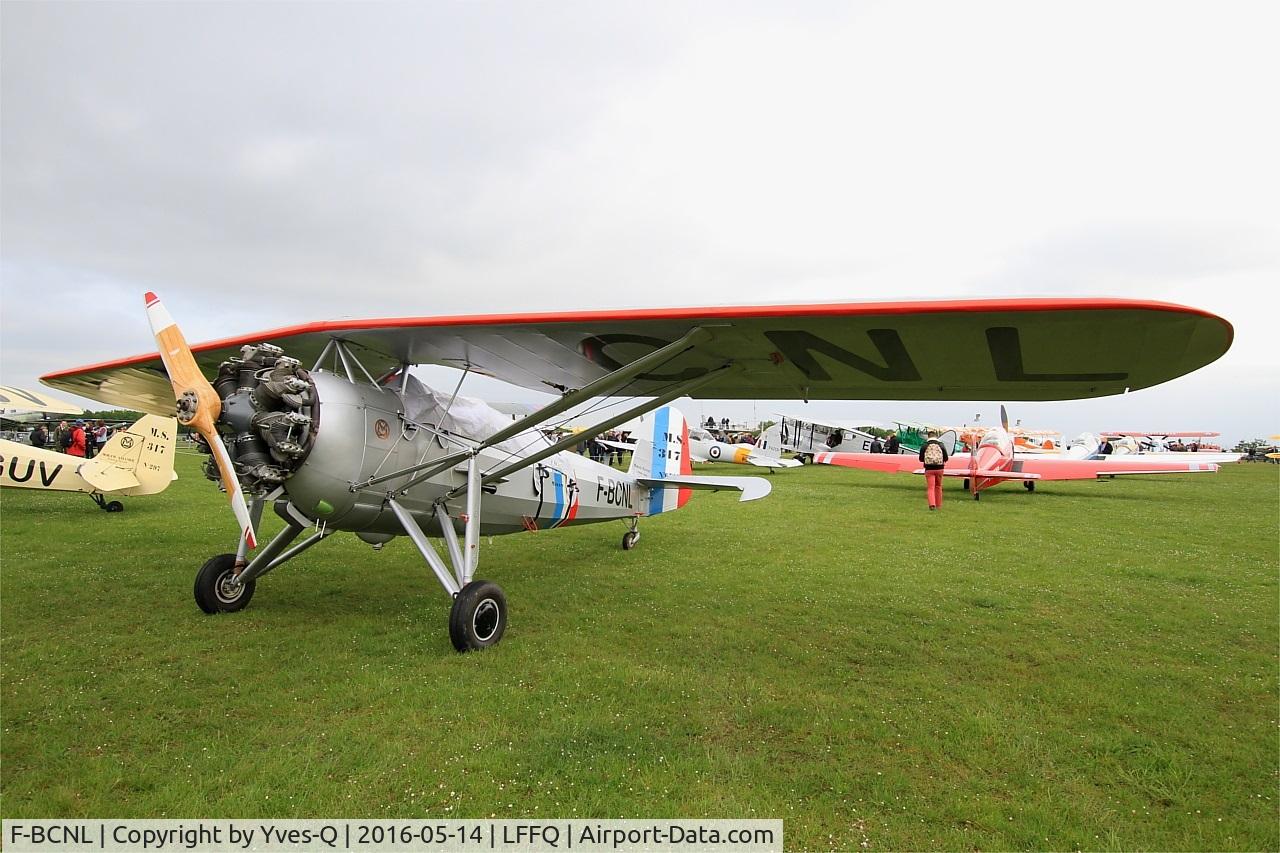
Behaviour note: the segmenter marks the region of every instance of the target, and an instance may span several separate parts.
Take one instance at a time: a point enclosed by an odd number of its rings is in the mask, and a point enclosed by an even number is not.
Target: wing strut
[[[676,385],[658,397],[652,398],[582,432],[568,436],[527,457],[523,457],[494,471],[486,472],[481,479],[482,486],[537,463],[557,453],[570,448],[593,436],[607,431],[633,418],[649,412],[721,376],[734,367],[726,364],[707,373]],[[446,501],[465,491],[467,487],[463,485],[457,487],[445,496]]]
[[[560,399],[517,421],[488,438],[476,448],[478,450],[498,444],[580,403],[593,398],[606,396],[641,374],[665,363],[710,338],[710,332],[701,327],[695,327],[679,339],[607,374],[581,388],[563,395]],[[719,375],[715,370],[707,375]]]
[[[353,492],[418,471],[422,472],[396,489],[402,496],[411,488],[459,462],[469,458],[488,448],[530,429],[586,400],[607,395],[621,387],[638,375],[653,369],[682,354],[710,337],[710,332],[698,326],[674,342],[603,376],[580,389],[572,391],[490,436],[480,443],[446,456],[353,484],[348,489]],[[592,428],[589,433],[578,433],[501,469],[497,474],[485,474],[483,485],[504,475],[531,465],[641,414],[656,408],[723,374],[727,365],[677,385],[660,396]],[[448,494],[445,499],[455,497],[465,491],[465,486],[460,486]]]

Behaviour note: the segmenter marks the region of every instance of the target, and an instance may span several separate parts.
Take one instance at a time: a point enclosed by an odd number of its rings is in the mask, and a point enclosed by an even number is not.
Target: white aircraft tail
[[[757,499],[768,494],[772,487],[766,479],[757,477],[705,477],[693,475],[687,423],[679,410],[669,406],[658,409],[654,414],[654,426],[649,436],[640,438],[634,450],[629,472],[639,484],[649,490],[648,498],[641,501],[640,515],[654,515],[684,506],[694,489],[717,490],[737,490],[742,493],[741,500]]]
[[[161,492],[175,479],[173,467],[177,426],[176,420],[155,415],[145,415],[128,429],[118,430],[95,457],[81,465],[78,474],[99,492],[147,495]]]
[[[782,438],[782,427],[780,423],[776,423],[762,432],[756,445],[756,452],[763,456],[776,459],[780,458],[783,447]]]

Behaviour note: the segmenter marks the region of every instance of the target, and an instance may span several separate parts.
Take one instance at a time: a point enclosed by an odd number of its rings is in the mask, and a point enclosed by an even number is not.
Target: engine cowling
[[[405,422],[401,398],[395,390],[359,383],[323,370],[307,371],[276,346],[262,344],[244,347],[240,358],[222,363],[214,385],[224,402],[218,426],[232,454],[241,484],[247,494],[261,496],[282,485],[286,496],[301,513],[343,530],[398,533],[401,525],[384,505],[385,493],[377,489],[352,491],[352,484],[414,465],[431,452],[440,452],[426,431]],[[428,514],[431,506],[410,495],[399,498],[405,506]],[[216,468],[207,463],[205,472],[216,480]]]

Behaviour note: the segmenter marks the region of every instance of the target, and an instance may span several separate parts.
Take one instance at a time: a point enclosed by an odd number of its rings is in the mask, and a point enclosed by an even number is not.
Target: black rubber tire
[[[980,500],[981,493],[980,491],[978,492],[974,492],[973,495],[975,501]]]
[[[450,638],[456,650],[460,652],[474,651],[490,647],[500,641],[507,626],[507,601],[504,593],[498,585],[484,580],[474,580],[463,588],[455,598],[450,612],[449,625]]]
[[[962,486],[964,490],[968,491],[970,487],[970,482],[968,478],[964,478],[962,482]]]
[[[1024,483],[1024,488],[1029,492],[1035,492],[1035,482],[1027,479]]]
[[[109,513],[118,513],[124,511],[124,505],[119,501],[112,501],[104,505],[105,511]]]
[[[638,531],[627,531],[622,538],[621,544],[622,550],[632,550],[636,545],[638,538]]]
[[[239,594],[233,597],[223,585],[234,569],[235,561],[235,554],[220,554],[211,558],[201,567],[196,576],[193,591],[196,602],[202,611],[208,614],[235,612],[247,606],[253,596],[256,582],[250,581],[239,586]]]

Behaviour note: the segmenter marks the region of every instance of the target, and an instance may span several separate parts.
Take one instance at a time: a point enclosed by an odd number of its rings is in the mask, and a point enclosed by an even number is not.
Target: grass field
[[[921,479],[822,467],[779,472],[770,498],[741,506],[728,494],[696,495],[686,510],[646,522],[636,550],[620,551],[620,523],[484,540],[479,575],[501,583],[511,602],[511,626],[498,648],[457,656],[447,639],[447,597],[404,539],[377,553],[348,535],[323,544],[260,582],[252,606],[239,614],[205,617],[190,596],[195,568],[235,538],[223,498],[184,455],[178,482],[161,497],[128,500],[125,514],[103,514],[84,497],[8,490],[2,495],[2,788],[4,817],[696,817],[783,817],[788,849],[1280,849],[1278,696],[1280,632],[1280,466],[1239,464],[1212,475],[996,488],[976,502],[950,490],[942,513],[926,513]]]

